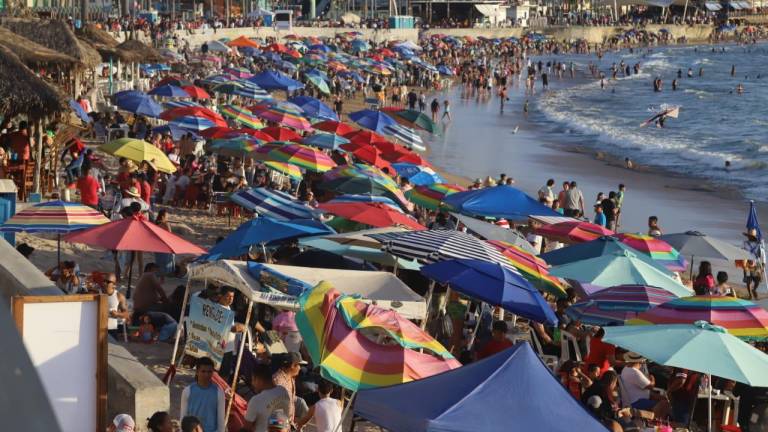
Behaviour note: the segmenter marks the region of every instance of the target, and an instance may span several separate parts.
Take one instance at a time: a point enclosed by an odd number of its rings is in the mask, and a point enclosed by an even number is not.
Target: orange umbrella
[[[259,48],[260,46],[259,44],[249,39],[244,36],[241,36],[227,43],[227,45],[231,47],[244,47]]]

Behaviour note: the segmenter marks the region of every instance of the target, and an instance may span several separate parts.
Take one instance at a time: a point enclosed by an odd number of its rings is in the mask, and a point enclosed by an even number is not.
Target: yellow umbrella
[[[121,157],[137,162],[147,161],[157,170],[162,172],[171,173],[175,172],[177,168],[160,149],[145,141],[131,138],[121,138],[103,145],[99,147],[99,150],[116,156]]]

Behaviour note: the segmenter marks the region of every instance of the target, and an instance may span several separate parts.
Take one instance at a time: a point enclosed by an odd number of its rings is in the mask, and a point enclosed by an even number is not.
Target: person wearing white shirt
[[[655,385],[655,380],[654,375],[646,376],[640,369],[645,360],[644,358],[633,352],[628,352],[624,354],[625,366],[620,374],[621,379],[622,401],[625,407],[630,407],[642,410],[653,411],[657,419],[664,419],[668,417],[671,407],[667,399],[651,392]]]
[[[318,393],[320,397],[317,403],[310,407],[308,412],[297,424],[299,430],[314,417],[315,429],[316,432],[332,432],[336,430],[341,421],[342,411],[340,400],[330,397],[334,386],[329,382],[323,379],[318,386]]]

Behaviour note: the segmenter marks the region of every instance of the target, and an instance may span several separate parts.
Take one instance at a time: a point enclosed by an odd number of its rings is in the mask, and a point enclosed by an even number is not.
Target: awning
[[[668,7],[672,4],[672,0],[646,0],[645,4],[646,3],[651,6],[654,6],[664,8]]]
[[[729,2],[729,5],[732,9],[737,10],[741,10],[742,8],[741,4],[739,2],[731,1],[733,2]]]
[[[476,4],[475,6],[478,11],[483,15],[489,17],[496,15],[498,12],[498,6],[494,5]]]
[[[704,4],[704,5],[707,10],[714,11],[718,11],[722,9],[722,6],[718,3],[710,3],[708,2]]]
[[[748,2],[744,1],[742,2],[738,2],[742,7],[742,9],[751,9],[752,7],[752,5]]]

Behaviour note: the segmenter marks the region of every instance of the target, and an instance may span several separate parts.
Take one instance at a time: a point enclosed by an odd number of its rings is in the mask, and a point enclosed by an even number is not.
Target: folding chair
[[[530,328],[530,333],[531,341],[536,352],[548,368],[549,367],[555,373],[559,364],[559,360],[557,356],[544,354],[542,348],[542,346],[538,337],[538,336],[533,328]]]

